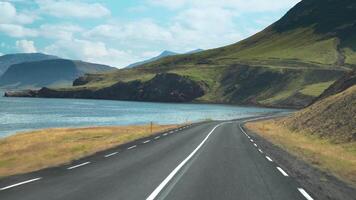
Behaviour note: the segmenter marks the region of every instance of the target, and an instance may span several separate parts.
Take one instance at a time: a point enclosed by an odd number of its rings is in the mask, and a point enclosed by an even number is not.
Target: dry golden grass
[[[0,177],[29,172],[49,167],[67,163],[74,160],[90,155],[103,150],[141,138],[151,135],[150,125],[142,125],[140,126],[101,127],[85,128],[65,128],[47,129],[17,134],[0,140]],[[155,133],[177,127],[176,125],[153,125],[153,133]]]
[[[300,132],[293,132],[274,120],[265,120],[267,121],[254,122],[246,124],[246,127],[256,133],[290,153],[320,169],[334,175],[342,180],[344,180],[356,186],[356,142],[337,144],[334,143],[330,140],[314,136],[310,136],[309,134]]]

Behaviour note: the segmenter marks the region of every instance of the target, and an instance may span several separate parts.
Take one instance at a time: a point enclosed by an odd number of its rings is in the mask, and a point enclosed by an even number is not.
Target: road
[[[261,200],[299,200],[312,199],[305,189],[301,188],[293,178],[288,175],[288,169],[283,169],[275,163],[272,156],[266,154],[251,137],[240,127],[241,121],[231,122],[210,122],[197,124],[147,138],[79,160],[71,164],[28,174],[11,177],[0,180],[0,200],[77,200],[81,199],[90,200],[125,200],[160,199],[179,200],[222,199]]]

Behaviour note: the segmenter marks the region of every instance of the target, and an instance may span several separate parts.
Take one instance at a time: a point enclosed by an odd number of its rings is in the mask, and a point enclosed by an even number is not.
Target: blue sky
[[[83,60],[93,62],[106,64],[120,68],[134,62],[157,56],[163,49],[178,52],[185,52],[199,48],[206,49],[214,48],[234,43],[239,41],[261,30],[281,17],[292,7],[300,1],[298,0],[170,0],[72,0],[14,0],[0,1],[0,54],[26,52],[41,52],[55,55],[66,58]]]

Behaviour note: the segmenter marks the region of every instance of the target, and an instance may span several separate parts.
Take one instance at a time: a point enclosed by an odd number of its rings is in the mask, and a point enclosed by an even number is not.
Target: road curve
[[[243,121],[234,121],[230,122],[212,122],[197,124],[177,130],[171,131],[147,138],[79,160],[69,165],[48,169],[33,173],[5,178],[0,180],[0,200],[40,200],[76,200],[80,199],[93,200],[108,200],[119,199],[132,200],[152,199],[187,200],[210,199],[275,200],[309,200],[313,199],[308,193],[306,189],[300,187],[294,179],[288,175],[288,169],[283,169],[276,164],[271,156],[266,154],[250,136],[240,126]]]

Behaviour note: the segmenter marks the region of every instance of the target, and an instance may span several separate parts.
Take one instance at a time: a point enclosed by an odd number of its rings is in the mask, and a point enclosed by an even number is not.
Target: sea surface
[[[243,107],[228,105],[198,104],[155,103],[119,101],[99,100],[63,99],[20,98],[10,98],[0,97],[0,137],[8,136],[19,132],[38,129],[56,127],[80,127],[95,126],[124,125],[147,124],[151,122],[162,124],[169,124],[189,122],[195,122],[208,119],[215,120],[221,120],[234,119],[258,115],[271,112],[286,111],[279,109],[273,109],[249,107]]]

